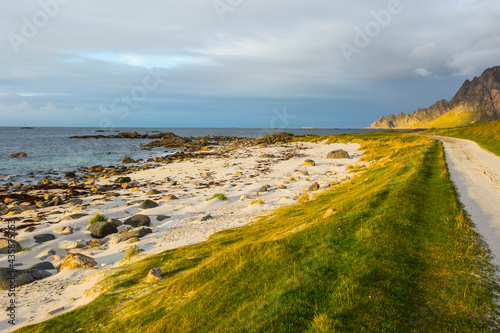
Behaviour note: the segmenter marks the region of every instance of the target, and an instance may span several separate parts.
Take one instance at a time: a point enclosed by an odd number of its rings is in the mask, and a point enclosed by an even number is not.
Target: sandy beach
[[[291,143],[265,147],[244,147],[228,151],[222,155],[176,162],[150,169],[127,174],[131,179],[130,186],[107,194],[84,196],[79,204],[50,207],[22,213],[22,218],[33,219],[39,214],[46,214],[47,218],[38,224],[33,232],[20,231],[15,240],[31,250],[16,253],[16,269],[24,269],[43,261],[50,262],[56,269],[70,252],[80,252],[94,259],[98,263],[94,268],[47,270],[52,276],[16,288],[16,326],[10,325],[5,315],[0,322],[0,329],[8,332],[28,324],[40,322],[88,303],[99,295],[92,287],[114,268],[128,263],[123,261],[127,249],[133,246],[139,246],[141,253],[130,260],[135,260],[170,249],[201,242],[220,230],[242,226],[281,206],[294,204],[302,194],[307,193],[312,197],[315,193],[352,177],[348,172],[347,166],[357,164],[362,153],[358,144]],[[98,213],[121,222],[136,214],[149,216],[151,232],[141,237],[132,237],[126,240],[119,239],[128,225],[117,226],[118,232],[101,239],[103,245],[85,246],[93,238],[87,228],[88,221]],[[342,148],[349,153],[351,159],[326,159],[328,152]],[[37,244],[33,236],[51,234],[56,238]],[[147,199],[151,200],[159,206],[140,210],[139,205]],[[8,290],[0,292],[0,302],[5,305],[9,304]],[[117,175],[107,179],[101,178],[96,179],[97,185],[115,182]],[[1,255],[0,266],[9,267],[7,255]],[[228,200],[210,199],[214,194],[224,194]],[[73,230],[69,235],[55,231],[67,227]],[[306,159],[314,160],[315,166],[302,166]],[[315,183],[319,183],[319,190],[315,191],[309,188]]]

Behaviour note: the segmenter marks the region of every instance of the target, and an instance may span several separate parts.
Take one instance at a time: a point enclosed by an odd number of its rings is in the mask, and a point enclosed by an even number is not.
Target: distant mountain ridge
[[[386,117],[382,117],[371,124],[370,128],[405,128],[428,127],[450,127],[480,122],[486,122],[500,120],[500,66],[496,66],[485,70],[480,77],[475,77],[472,81],[466,80],[454,97],[450,101],[442,100],[425,109],[419,109],[415,112],[406,114],[402,112],[396,116],[392,114]]]

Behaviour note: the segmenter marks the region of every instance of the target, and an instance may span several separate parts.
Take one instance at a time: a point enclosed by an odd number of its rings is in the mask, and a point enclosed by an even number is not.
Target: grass
[[[441,128],[463,126],[471,123],[477,114],[477,112],[472,112],[468,111],[465,107],[460,106],[427,123],[422,124],[417,126],[424,128]]]
[[[219,193],[215,194],[210,198],[205,201],[209,201],[212,200],[216,198],[223,201],[229,201],[231,200],[224,195],[226,194]]]
[[[24,252],[29,251],[34,252],[33,247],[31,246],[21,246],[19,250],[17,251],[20,252]]]
[[[125,256],[123,260],[121,261],[124,262],[128,261],[132,258],[140,253],[140,247],[136,245],[137,246],[132,246],[128,248],[125,254]]]
[[[98,222],[106,222],[108,221],[108,217],[104,215],[100,214],[96,214],[89,222],[88,225]]]
[[[264,200],[263,202],[262,198],[257,199],[259,200],[252,200],[250,201],[250,205],[259,204],[264,204]]]
[[[308,202],[281,208],[251,224],[217,233],[204,242],[166,251],[120,267],[97,285],[104,292],[91,303],[38,324],[21,328],[18,332],[307,332],[486,332],[498,330],[497,296],[500,291],[490,253],[458,201],[454,186],[450,181],[441,143],[430,138],[389,132],[330,137],[330,142],[359,142],[365,152],[364,159],[378,161],[357,177],[323,192]],[[143,282],[150,269],[161,266],[164,277],[154,286]],[[323,220],[323,216],[330,207],[338,213]],[[300,140],[323,141],[309,137]]]
[[[447,136],[470,140],[476,142],[483,148],[499,156],[500,156],[500,120],[494,122],[470,124],[466,126],[446,129],[431,129],[422,133],[425,134]]]

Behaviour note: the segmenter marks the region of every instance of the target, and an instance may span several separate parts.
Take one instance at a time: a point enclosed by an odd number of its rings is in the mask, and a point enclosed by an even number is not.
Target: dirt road
[[[496,263],[500,265],[500,157],[484,150],[472,141],[447,137],[442,137],[432,136],[442,141],[444,145],[447,161],[452,181],[454,182],[460,194],[460,199],[469,215],[472,220],[477,226],[476,230],[484,237],[490,248],[495,256]]]

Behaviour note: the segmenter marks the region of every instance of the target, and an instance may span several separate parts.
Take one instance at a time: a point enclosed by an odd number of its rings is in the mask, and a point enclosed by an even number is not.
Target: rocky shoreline
[[[132,247],[134,253],[153,254],[167,249],[202,241],[215,232],[247,224],[257,217],[280,206],[295,203],[299,198],[348,179],[347,165],[359,161],[358,145],[335,145],[287,143],[291,136],[283,134],[250,141],[233,140],[217,145],[208,145],[209,149],[175,154],[145,161],[124,160],[122,165],[105,167],[98,165],[68,172],[63,176],[47,174],[36,185],[6,184],[0,193],[0,230],[6,238],[12,233],[7,224],[15,222],[15,234],[16,258],[14,270],[8,267],[7,255],[0,256],[0,279],[13,274],[19,276],[16,286],[27,295],[19,297],[20,320],[27,323],[47,319],[44,315],[60,308],[66,311],[92,300],[83,293],[97,282],[96,273],[102,277],[106,270],[123,264],[124,257]],[[55,292],[57,288],[58,300],[32,302],[28,294],[36,292],[40,300]],[[86,277],[90,281],[85,290],[78,289],[71,281],[83,281]],[[329,155],[335,147],[346,149],[344,153],[339,152]],[[6,292],[0,292],[1,301],[8,302]],[[4,248],[10,243],[4,239],[0,246]],[[59,291],[57,281],[66,281]]]

